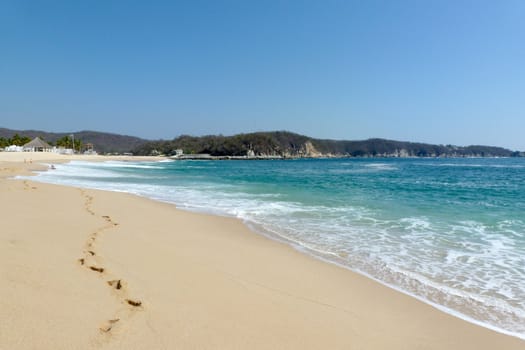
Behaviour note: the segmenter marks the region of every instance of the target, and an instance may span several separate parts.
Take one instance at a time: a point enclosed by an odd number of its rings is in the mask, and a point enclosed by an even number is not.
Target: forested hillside
[[[139,155],[160,154],[173,155],[177,149],[183,150],[184,154],[209,154],[213,156],[277,156],[285,158],[306,157],[445,157],[504,157],[519,156],[520,153],[499,147],[483,146],[475,146],[461,147],[396,141],[383,139],[372,139],[360,141],[344,141],[315,139],[306,136],[284,131],[276,132],[260,132],[230,136],[212,135],[197,137],[184,135],[169,141],[154,141],[146,143],[134,149],[133,153]]]

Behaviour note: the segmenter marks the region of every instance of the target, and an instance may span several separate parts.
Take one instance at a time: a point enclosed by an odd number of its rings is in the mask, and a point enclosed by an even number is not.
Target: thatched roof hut
[[[51,151],[52,147],[44,141],[38,137],[36,137],[31,141],[23,146],[24,151],[29,152],[47,152]]]

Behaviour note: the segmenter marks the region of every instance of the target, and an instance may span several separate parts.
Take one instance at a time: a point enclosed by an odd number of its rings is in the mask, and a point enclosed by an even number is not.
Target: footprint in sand
[[[38,188],[35,186],[30,186],[27,180],[24,180],[23,182],[24,186],[24,190],[35,190]]]
[[[134,307],[140,307],[142,304],[142,302],[138,300],[126,299],[124,300],[130,305]]]
[[[102,216],[102,218],[106,220],[106,221],[114,226],[118,226],[119,224],[113,221],[113,220],[110,216],[106,215]]]
[[[90,269],[94,271],[99,273],[103,273],[105,269],[100,267],[93,266],[89,266]]]
[[[101,330],[101,331],[106,333],[110,331],[118,321],[120,321],[119,317],[114,319],[108,320],[105,324],[98,328]]]
[[[120,279],[119,280],[115,280],[107,281],[108,285],[109,285],[115,289],[120,290],[123,286]]]

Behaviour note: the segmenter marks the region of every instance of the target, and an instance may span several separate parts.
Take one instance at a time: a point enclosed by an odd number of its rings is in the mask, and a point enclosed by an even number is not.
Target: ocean
[[[132,193],[157,200],[176,204],[178,208],[239,218],[255,231],[287,243],[305,253],[363,274],[463,319],[508,334],[525,339],[525,159],[375,159],[325,159],[246,161],[242,160],[228,161],[94,162],[73,161],[67,164],[55,164],[56,169],[40,173],[30,179],[50,183]]]

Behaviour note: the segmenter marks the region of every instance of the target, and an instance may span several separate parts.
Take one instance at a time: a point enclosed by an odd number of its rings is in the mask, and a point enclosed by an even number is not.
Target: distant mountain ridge
[[[109,133],[93,131],[60,132],[60,133],[40,131],[38,130],[15,130],[3,128],[0,128],[0,138],[10,138],[16,134],[33,138],[38,136],[48,142],[53,143],[65,136],[73,134],[75,138],[81,140],[84,144],[91,143],[94,145],[94,149],[99,153],[103,154],[108,153],[126,153],[150,141],[138,137]]]
[[[358,141],[317,139],[286,131],[260,132],[241,134],[230,136],[217,135],[197,136],[182,135],[171,140],[147,140],[138,137],[93,131],[62,132],[58,133],[33,130],[16,130],[0,128],[0,138],[10,138],[17,134],[33,138],[38,136],[48,142],[54,143],[58,139],[72,134],[84,143],[92,143],[96,151],[102,154],[109,153],[132,153],[136,155],[150,155],[155,154],[174,155],[177,150],[183,150],[184,154],[207,154],[218,157],[231,156],[236,157],[249,156],[254,157],[309,158],[332,157],[521,157],[525,156],[525,152],[519,152],[499,147],[477,145],[467,146],[439,145],[399,141],[376,138]]]
[[[277,131],[273,132],[258,132],[231,136],[213,135],[198,137],[183,135],[169,141],[152,141],[144,144],[134,149],[133,153],[139,155],[160,154],[171,155],[175,154],[177,149],[182,151],[186,154],[207,154],[218,157],[230,156],[237,157],[247,156],[252,157],[312,158],[327,157],[513,157],[524,156],[524,154],[499,147],[473,145],[464,147],[449,145],[438,145],[398,141],[375,138],[361,141],[344,141],[316,139],[285,131]]]

